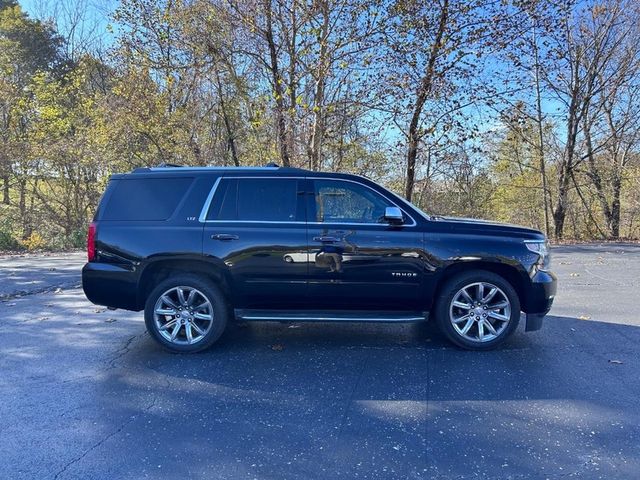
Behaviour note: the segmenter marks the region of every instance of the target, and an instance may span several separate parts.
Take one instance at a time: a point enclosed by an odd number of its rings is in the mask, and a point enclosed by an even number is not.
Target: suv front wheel
[[[516,329],[520,316],[520,303],[517,293],[510,283],[500,276],[492,272],[477,270],[459,274],[447,282],[442,289],[436,305],[436,321],[443,334],[453,343],[463,348],[473,350],[489,350],[504,342]]]
[[[145,321],[147,329],[153,338],[168,350],[181,353],[191,353],[203,350],[212,345],[221,335],[225,329],[228,313],[228,309],[224,296],[218,287],[212,282],[202,277],[190,275],[179,275],[160,282],[152,291],[148,297],[145,306]]]

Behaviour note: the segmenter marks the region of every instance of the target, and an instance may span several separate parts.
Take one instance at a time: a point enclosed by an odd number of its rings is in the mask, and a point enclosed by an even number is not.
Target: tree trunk
[[[273,32],[272,12],[271,7],[270,0],[265,0],[264,4],[265,8],[266,26],[266,36],[270,57],[270,69],[274,86],[276,117],[276,127],[281,160],[284,167],[290,167],[291,165],[288,147],[288,139],[285,115],[285,109],[282,85],[282,78],[280,72],[278,63],[277,50],[274,39]]]
[[[313,170],[319,170],[321,166],[321,151],[322,139],[324,135],[324,106],[325,86],[327,69],[326,66],[327,59],[326,59],[328,47],[327,42],[329,23],[329,13],[328,2],[324,0],[321,5],[323,20],[320,36],[320,52],[318,62],[318,67],[316,73],[314,108],[314,120],[311,141],[311,155],[310,162]]]
[[[3,198],[2,203],[6,205],[10,205],[9,184],[9,180],[10,180],[8,175],[4,175],[2,178],[3,182]]]
[[[227,142],[229,150],[231,153],[233,163],[236,167],[240,165],[236,147],[235,138],[226,106],[222,84],[219,73],[216,67],[215,74],[221,110],[227,136]]]
[[[613,190],[612,195],[613,197],[610,214],[610,221],[609,228],[612,239],[618,239],[620,235],[621,200],[620,198],[621,194],[621,179],[617,174],[612,183],[612,188]]]
[[[598,171],[594,152],[591,134],[591,129],[592,125],[587,115],[584,118],[584,134],[585,138],[587,162],[589,169],[588,176],[592,182],[596,192],[596,196],[601,206],[609,236],[612,235],[611,227],[612,221],[612,212],[610,208],[600,174]]]
[[[298,0],[293,0],[291,7],[290,23],[291,27],[290,35],[292,40],[288,43],[289,55],[288,82],[289,98],[289,118],[288,153],[291,159],[297,159],[296,149],[297,127],[297,59],[298,59],[297,52],[298,22],[297,18],[298,6]]]
[[[546,173],[546,169],[544,149],[543,119],[541,103],[540,72],[539,55],[537,41],[537,33],[534,25],[534,44],[535,66],[536,109],[537,116],[536,121],[538,129],[538,143],[539,165],[542,186],[545,232],[548,238],[550,231],[549,208],[548,194],[549,196]]]
[[[29,216],[27,210],[26,198],[27,194],[26,189],[26,180],[23,178],[18,181],[19,191],[19,208],[20,216],[22,223],[22,239],[25,240],[31,235],[32,229]]]
[[[568,113],[567,138],[567,142],[564,153],[564,157],[559,166],[559,171],[558,194],[556,208],[553,213],[555,238],[559,240],[563,238],[563,231],[568,204],[569,184],[570,179],[573,175],[574,159],[577,137],[579,126],[579,117],[578,102],[580,101],[578,87],[574,84],[572,91],[571,100]],[[582,108],[586,111],[586,106]]]
[[[557,204],[553,214],[555,238],[560,241],[563,237],[563,231],[566,217],[567,209],[569,186],[569,181],[570,177],[569,172],[566,171],[566,167],[562,166],[559,180]]]
[[[439,24],[437,32],[431,48],[425,74],[422,79],[416,95],[416,101],[409,126],[405,192],[405,196],[408,201],[411,201],[415,184],[415,171],[418,149],[421,136],[419,130],[419,122],[425,102],[432,89],[435,72],[435,63],[443,46],[443,40],[447,25],[449,10],[449,0],[444,0],[440,13]]]

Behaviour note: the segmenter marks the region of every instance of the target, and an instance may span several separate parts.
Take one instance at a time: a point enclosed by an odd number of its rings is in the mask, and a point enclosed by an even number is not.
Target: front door
[[[415,310],[420,308],[420,290],[423,274],[422,247],[422,235],[414,229],[415,223],[407,214],[403,225],[390,225],[383,220],[386,207],[396,206],[393,202],[369,186],[355,181],[335,179],[309,179],[307,188],[309,192],[307,206],[309,220],[307,233],[309,262],[309,308],[328,310]]]
[[[307,243],[305,220],[305,196],[301,186],[303,179],[276,177],[223,177],[218,185],[206,218],[203,236],[203,253],[219,264],[229,276],[233,303],[238,308],[303,308],[306,298],[308,266],[306,247]]]

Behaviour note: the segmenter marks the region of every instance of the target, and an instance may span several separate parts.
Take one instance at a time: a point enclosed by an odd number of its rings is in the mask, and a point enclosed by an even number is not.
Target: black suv
[[[477,350],[493,349],[516,330],[522,311],[526,313],[526,331],[539,329],[556,293],[556,277],[550,272],[547,242],[541,231],[475,220],[429,216],[400,197],[365,178],[347,174],[322,173],[290,168],[221,168],[160,167],[135,169],[131,174],[112,175],[88,233],[88,262],[83,269],[83,289],[89,300],[98,305],[144,312],[147,329],[160,344],[173,351],[192,352],[207,348],[220,337],[230,317],[247,321],[324,321],[411,322],[433,317],[446,337],[460,347]]]

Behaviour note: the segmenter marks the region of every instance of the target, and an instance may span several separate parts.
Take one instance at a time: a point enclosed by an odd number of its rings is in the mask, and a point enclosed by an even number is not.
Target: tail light
[[[93,221],[88,227],[87,238],[87,256],[89,262],[96,260],[95,238],[96,230],[96,225]]]

